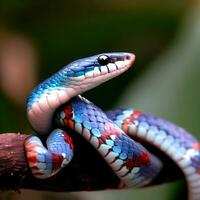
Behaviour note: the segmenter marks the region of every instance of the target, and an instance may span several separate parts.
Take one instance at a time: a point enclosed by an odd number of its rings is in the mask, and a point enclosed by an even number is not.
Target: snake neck
[[[27,108],[28,116],[30,122],[34,130],[43,134],[51,130],[52,126],[52,119],[56,109],[61,105],[67,102],[73,97],[81,93],[80,88],[76,87],[74,88],[69,87],[66,83],[69,81],[66,81],[65,85],[59,86],[55,85],[53,79],[48,79],[47,81],[39,85],[32,93],[28,100]]]

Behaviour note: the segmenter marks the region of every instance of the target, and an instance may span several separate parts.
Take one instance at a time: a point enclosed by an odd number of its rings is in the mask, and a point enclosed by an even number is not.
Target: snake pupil
[[[109,64],[110,60],[110,59],[111,58],[106,55],[102,55],[98,57],[98,61],[100,65],[105,65]]]

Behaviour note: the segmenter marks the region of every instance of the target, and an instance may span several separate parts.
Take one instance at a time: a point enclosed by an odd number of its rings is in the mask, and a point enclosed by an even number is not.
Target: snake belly
[[[25,142],[25,147],[28,163],[32,173],[35,177],[41,179],[50,177],[56,174],[64,167],[70,163],[73,158],[74,145],[70,136],[61,129],[64,127],[68,127],[84,137],[99,153],[107,162],[121,181],[120,187],[137,187],[149,185],[159,174],[164,164],[160,159],[151,153],[134,139],[140,138],[149,144],[156,147],[158,151],[162,151],[178,165],[184,174],[188,185],[189,193],[189,200],[195,200],[200,199],[200,169],[199,171],[200,146],[196,139],[182,129],[168,122],[144,113],[130,109],[119,109],[105,113],[95,105],[84,98],[80,96],[80,94],[124,72],[131,66],[135,59],[134,54],[119,52],[121,53],[111,53],[101,54],[78,60],[67,65],[65,67],[34,89],[28,99],[27,110],[29,120],[33,128],[38,133],[47,137],[45,146],[37,136],[31,136]],[[52,131],[52,124],[56,124],[57,128]],[[65,104],[62,109],[58,107]]]

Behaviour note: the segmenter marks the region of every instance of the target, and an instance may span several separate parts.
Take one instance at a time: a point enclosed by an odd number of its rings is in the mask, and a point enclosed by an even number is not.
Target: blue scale
[[[83,121],[87,121],[88,119],[88,115],[84,114],[82,114],[82,117]]]
[[[128,145],[124,145],[123,143],[122,150],[123,152],[128,153],[129,149]]]
[[[91,130],[92,126],[91,128],[91,123],[87,121],[84,121],[83,124],[83,126],[89,130]]]
[[[100,131],[96,128],[93,128],[91,131],[92,134],[97,137],[100,137],[101,135]]]
[[[113,149],[113,151],[117,153],[121,153],[121,148],[118,146],[114,146]]]
[[[125,153],[121,153],[119,156],[120,159],[125,160],[127,159],[127,154]]]
[[[39,160],[41,162],[45,162],[45,158],[44,155],[39,154],[36,156],[37,160]]]
[[[93,128],[98,128],[98,126],[97,122],[91,122],[92,129]]]
[[[112,147],[113,145],[114,147],[114,143],[113,140],[111,140],[107,139],[106,142],[106,144]]]
[[[92,114],[89,118],[90,121],[92,122],[96,122],[97,121],[95,116],[93,115]]]
[[[78,114],[75,114],[75,121],[78,123],[82,123],[83,121],[82,116]]]

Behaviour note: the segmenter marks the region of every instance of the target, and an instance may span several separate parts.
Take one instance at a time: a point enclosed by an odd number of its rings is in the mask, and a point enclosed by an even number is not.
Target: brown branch
[[[18,190],[22,188],[33,189],[37,190],[60,191],[71,191],[94,190],[99,190],[111,188],[118,188],[120,182],[119,180],[110,168],[94,149],[94,148],[87,143],[82,137],[77,134],[73,134],[71,135],[75,144],[75,148],[74,157],[71,163],[63,170],[53,177],[48,179],[42,180],[34,178],[31,173],[28,167],[25,155],[24,148],[24,140],[31,135],[8,133],[4,134],[0,134],[0,190]],[[161,173],[158,177],[153,184],[156,184],[170,180],[170,181],[175,179],[178,177],[173,175],[172,179],[171,171],[175,170],[173,163],[172,165],[173,170],[169,170],[171,166],[167,165],[163,169]]]

